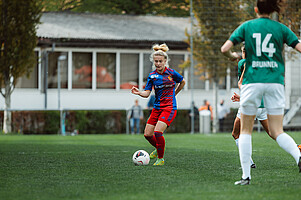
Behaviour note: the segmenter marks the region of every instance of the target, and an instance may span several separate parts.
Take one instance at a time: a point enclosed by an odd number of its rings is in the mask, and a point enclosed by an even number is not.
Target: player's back
[[[243,84],[248,83],[277,83],[284,84],[284,63],[282,53],[284,43],[290,45],[295,42],[296,36],[284,25],[278,22],[272,20],[268,18],[260,18],[252,20],[244,22],[242,30],[244,35],[246,52],[247,52],[247,60],[246,64],[247,68],[245,73],[248,75],[246,79],[244,79]]]

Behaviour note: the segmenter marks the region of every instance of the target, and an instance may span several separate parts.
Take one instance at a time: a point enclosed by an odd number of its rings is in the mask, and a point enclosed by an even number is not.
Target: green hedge
[[[78,130],[79,134],[115,134],[126,133],[126,110],[88,110],[75,111],[69,110],[71,111],[64,111],[66,115],[66,119],[65,123],[66,127],[66,132],[69,133],[73,132],[74,130]],[[13,132],[25,134],[58,134],[60,131],[60,111],[14,111],[12,115]],[[186,133],[191,131],[191,124],[189,114],[190,110],[178,110],[177,115],[172,123],[165,132],[170,133]],[[236,115],[237,109],[231,109],[231,113],[227,117],[225,124],[225,129],[228,133],[232,131],[233,121]],[[150,113],[148,110],[144,110],[144,118],[141,122],[140,128],[141,132],[144,132],[144,128]],[[199,118],[195,117],[195,132],[198,132],[199,128]],[[0,125],[2,130],[3,124],[3,110],[0,114]]]
[[[77,129],[80,134],[115,134],[126,133],[126,110],[90,110],[70,111],[64,111],[66,115],[65,128],[67,133],[70,133]],[[58,134],[60,131],[60,111],[14,111],[12,114],[12,129],[14,133],[29,134]],[[165,131],[171,133],[181,133],[190,131],[190,127],[189,110],[178,110],[177,115],[171,126]],[[144,114],[145,118],[141,122],[141,132],[143,132],[147,120],[149,116],[149,111],[145,109]],[[3,127],[3,110],[0,114],[0,126]]]

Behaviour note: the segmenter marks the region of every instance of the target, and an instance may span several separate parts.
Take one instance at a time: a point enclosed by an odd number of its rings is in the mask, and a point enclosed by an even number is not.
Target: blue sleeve
[[[180,83],[183,79],[183,76],[177,72],[178,71],[173,70],[173,76],[172,74],[173,79],[176,83]]]
[[[148,76],[147,81],[145,88],[145,90],[149,90],[152,91],[152,85],[153,87],[152,78],[151,80],[150,76]]]

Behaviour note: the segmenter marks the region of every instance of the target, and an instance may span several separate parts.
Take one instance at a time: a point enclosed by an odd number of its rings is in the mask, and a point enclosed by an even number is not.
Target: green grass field
[[[301,175],[293,158],[282,149],[264,133],[253,133],[253,158],[258,167],[252,170],[252,181],[250,186],[235,186],[234,182],[241,178],[241,173],[237,148],[231,134],[223,134],[206,135],[194,134],[165,134],[166,141],[165,166],[152,166],[153,161],[147,166],[135,166],[132,162],[132,155],[136,150],[143,149],[149,152],[153,150],[142,135],[98,135],[60,136],[0,136],[0,200],[49,200],[66,199],[75,200],[79,199],[86,200],[109,199],[184,199],[237,199],[241,200],[248,199],[282,199],[299,199],[301,192]],[[297,143],[301,143],[301,132],[288,133],[294,138]]]

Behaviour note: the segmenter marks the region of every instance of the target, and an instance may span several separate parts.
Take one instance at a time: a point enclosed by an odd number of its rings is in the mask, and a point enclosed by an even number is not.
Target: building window
[[[120,56],[120,89],[131,89],[133,85],[134,86],[138,87],[139,79],[139,54],[135,54],[121,53]]]
[[[114,89],[116,84],[116,54],[114,53],[97,53],[97,88],[101,88]]]
[[[18,80],[15,86],[15,88],[38,88],[38,67],[39,61],[38,52],[35,52],[36,61],[36,65],[32,68],[30,73],[29,76],[25,75],[21,76],[23,77],[18,78]]]
[[[72,55],[72,88],[92,88],[92,53],[73,52]]]
[[[50,52],[48,56],[48,88],[57,88],[58,86],[58,76],[57,72],[58,68],[58,57],[62,55],[66,55],[66,60],[62,61],[60,61],[60,70],[61,88],[67,88],[68,80],[68,70],[67,53],[63,52]]]

